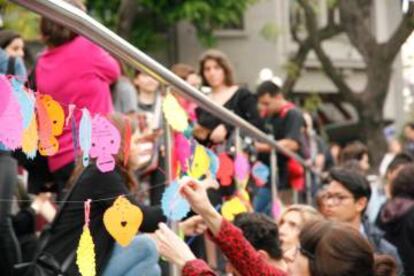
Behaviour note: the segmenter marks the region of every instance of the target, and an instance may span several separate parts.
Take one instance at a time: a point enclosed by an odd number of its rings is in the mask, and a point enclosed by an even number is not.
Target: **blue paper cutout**
[[[261,162],[256,162],[253,167],[251,172],[254,179],[255,179],[256,183],[258,186],[262,186],[267,183],[270,175],[270,172],[269,167]]]
[[[161,201],[161,207],[164,215],[169,219],[174,221],[178,221],[182,219],[187,216],[191,209],[190,205],[186,199],[182,197],[179,190],[180,186],[178,182],[174,181],[166,188],[163,194]]]
[[[82,111],[82,115],[80,123],[79,132],[79,143],[80,147],[83,152],[82,162],[84,167],[88,166],[89,162],[89,152],[91,148],[92,128],[91,119],[89,111],[85,108],[83,108]]]
[[[217,173],[219,169],[220,163],[218,156],[211,150],[210,149],[206,149],[208,155],[210,159],[209,168],[210,173],[212,178],[216,179]]]
[[[13,94],[18,102],[21,112],[23,119],[23,128],[26,129],[29,125],[34,115],[35,101],[35,99],[33,95],[28,93],[24,90],[24,85],[19,81],[12,77],[11,82],[11,83]]]
[[[77,156],[78,142],[78,135],[76,121],[75,116],[72,116],[71,119],[71,127],[73,143],[74,150],[75,160],[77,160]]]

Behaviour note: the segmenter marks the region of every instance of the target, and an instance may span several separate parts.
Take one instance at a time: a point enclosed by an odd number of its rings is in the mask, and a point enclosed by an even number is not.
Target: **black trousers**
[[[21,253],[20,246],[15,234],[12,223],[11,214],[12,201],[17,185],[17,161],[7,152],[1,151],[0,154],[0,228],[0,267],[1,275],[12,275],[12,269],[14,264],[21,262]]]

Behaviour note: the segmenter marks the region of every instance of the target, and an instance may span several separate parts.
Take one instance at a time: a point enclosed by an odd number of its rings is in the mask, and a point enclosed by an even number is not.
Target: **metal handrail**
[[[260,141],[268,144],[279,152],[299,162],[304,167],[316,175],[320,175],[297,154],[281,147],[277,142],[254,126],[225,108],[216,104],[201,92],[184,81],[162,65],[107,28],[84,12],[69,4],[61,0],[9,0],[50,19],[69,28],[93,41],[130,65],[151,75],[164,84],[173,86],[185,97],[195,102],[201,107],[211,113],[220,118],[227,123],[239,128],[252,137]]]

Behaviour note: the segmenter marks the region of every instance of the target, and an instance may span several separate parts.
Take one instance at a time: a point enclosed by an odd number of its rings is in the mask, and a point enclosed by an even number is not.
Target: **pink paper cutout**
[[[115,160],[113,155],[117,154],[120,147],[121,139],[120,134],[117,128],[112,125],[110,121],[104,117],[97,114],[92,120],[92,139],[91,148],[89,153],[92,158],[97,158],[96,163],[99,170],[103,172],[107,172],[113,170],[115,167]]]
[[[190,143],[182,133],[176,133],[175,136],[174,142],[176,151],[176,155],[181,167],[181,171],[183,172],[187,172],[188,170],[188,160],[190,159],[191,155],[191,145]]]
[[[65,126],[67,127],[74,113],[74,111],[76,107],[74,104],[69,104],[68,109],[68,116],[66,118],[65,122]]]
[[[4,75],[0,75],[0,92],[1,90],[0,97],[0,117],[6,109],[10,100],[12,93],[8,80]]]
[[[236,156],[234,163],[235,173],[235,177],[237,181],[244,181],[249,177],[250,169],[250,165],[248,160],[245,154],[243,153],[238,153]]]
[[[14,150],[22,146],[22,137],[24,129],[23,122],[23,117],[21,111],[20,106],[16,98],[14,97],[11,86],[8,79],[4,76],[0,74],[0,89],[1,101],[3,101],[3,96],[5,102],[8,102],[4,107],[3,111],[0,115],[0,142],[2,142],[7,149]]]

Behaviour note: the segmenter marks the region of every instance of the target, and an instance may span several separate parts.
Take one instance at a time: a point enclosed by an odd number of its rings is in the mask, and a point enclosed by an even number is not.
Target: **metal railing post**
[[[279,175],[277,163],[277,154],[275,149],[274,148],[271,150],[270,157],[270,166],[271,174],[270,172],[271,180],[270,178],[271,188],[271,211],[273,211],[273,207],[277,200],[279,200],[278,197],[278,186],[277,188],[278,183],[278,179]],[[276,214],[271,215],[276,216]],[[274,218],[277,219],[276,217]]]
[[[165,167],[166,179],[168,184],[172,183],[173,179],[172,152],[172,132],[170,126],[164,121],[163,125],[164,139],[164,145],[165,163]],[[182,275],[177,265],[173,264],[174,263],[169,263],[169,276],[177,276]],[[178,222],[173,221],[170,226],[173,231],[177,234],[179,233],[179,229]],[[169,88],[162,86],[162,97],[165,97],[166,93],[170,93]]]

